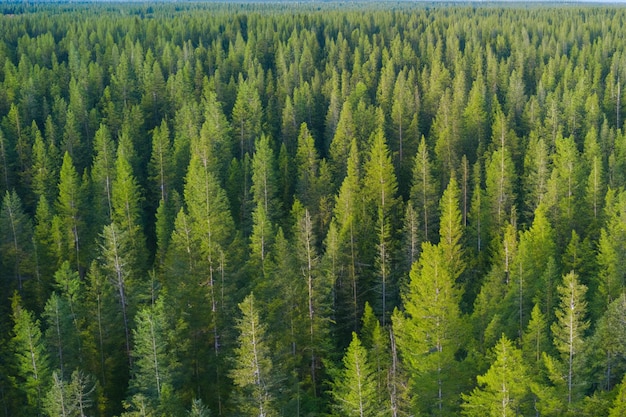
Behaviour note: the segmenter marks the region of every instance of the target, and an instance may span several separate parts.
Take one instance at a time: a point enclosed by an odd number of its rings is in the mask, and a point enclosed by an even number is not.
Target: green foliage
[[[339,372],[332,385],[332,395],[334,399],[335,416],[373,416],[382,415],[380,406],[377,400],[376,384],[373,377],[374,371],[368,359],[367,351],[362,345],[357,335],[353,331],[352,336],[352,340],[343,358],[343,369]]]
[[[521,414],[527,411],[524,403],[529,390],[529,381],[528,372],[520,351],[503,334],[500,340],[493,349],[491,354],[493,357],[491,366],[486,373],[477,377],[478,386],[469,394],[463,396],[464,402],[462,406],[464,415],[471,416],[500,416]]]
[[[264,402],[277,415],[345,414],[333,393],[347,374],[333,373],[357,332],[375,387],[370,415],[472,414],[461,402],[483,404],[498,366],[497,349],[521,353],[530,382],[512,414],[607,415],[612,407],[625,371],[622,324],[626,255],[626,137],[624,133],[626,73],[622,38],[626,12],[618,7],[486,7],[327,3],[315,5],[184,3],[72,4],[3,2],[0,11],[0,121],[0,358],[0,413],[7,415],[126,415],[245,414]],[[237,305],[253,290],[265,330],[263,363],[272,373],[263,388],[240,379],[242,322],[259,321],[250,310],[236,328]],[[23,328],[39,334],[36,353],[47,361],[44,379],[32,380]],[[578,317],[568,316],[561,277],[576,274]],[[77,409],[75,384],[81,386],[87,406]],[[9,301],[16,290],[21,298],[19,310]],[[566,338],[577,321],[579,338]]]

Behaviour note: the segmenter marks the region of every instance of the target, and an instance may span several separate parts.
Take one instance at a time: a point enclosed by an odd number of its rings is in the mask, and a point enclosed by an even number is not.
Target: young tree
[[[68,251],[63,253],[63,259],[68,259],[79,270],[81,266],[81,251],[83,226],[84,200],[84,196],[81,189],[81,183],[71,158],[70,154],[66,152],[63,158],[63,162],[60,173],[59,192],[56,206],[61,228],[64,249]]]
[[[159,126],[155,127],[152,133],[152,150],[149,165],[149,176],[155,187],[156,194],[159,200],[168,201],[169,194],[172,189],[173,183],[173,175],[175,174],[172,147],[170,137],[170,130],[166,121],[164,119]]]
[[[255,85],[250,79],[244,80],[240,74],[237,91],[237,97],[233,108],[232,115],[234,135],[239,142],[240,148],[240,157],[241,161],[246,153],[252,153],[255,140],[260,136],[261,132],[262,106],[258,91]]]
[[[112,141],[110,132],[106,125],[102,124],[95,135],[94,142],[94,150],[95,154],[91,172],[91,181],[93,192],[94,209],[98,214],[93,215],[98,225],[103,226],[110,223],[113,211],[112,198],[112,188],[115,176],[115,168],[116,150]]]
[[[234,350],[235,362],[230,374],[235,386],[234,394],[238,413],[243,416],[272,416],[277,415],[274,404],[274,380],[277,376],[272,373],[273,367],[266,339],[266,326],[261,322],[258,308],[255,304],[254,294],[250,294],[238,305],[242,316],[236,320],[236,327],[238,331],[237,346]]]
[[[12,299],[12,316],[14,323],[11,344],[14,354],[16,382],[21,393],[26,397],[21,407],[23,415],[41,416],[43,411],[43,403],[50,376],[49,359],[40,328],[40,322],[34,318],[34,314],[23,308],[21,298],[15,294]]]
[[[167,391],[175,388],[178,366],[175,346],[172,345],[173,340],[173,333],[165,310],[166,306],[162,295],[152,305],[139,310],[135,318],[135,327],[133,331],[133,368],[129,388],[132,395],[141,394],[149,401],[154,408],[161,408],[165,406],[162,399],[167,398]]]
[[[52,375],[52,382],[51,387],[46,396],[44,405],[44,409],[48,416],[53,417],[85,417],[89,412],[93,405],[93,394],[96,387],[88,376],[79,371],[74,371],[71,376],[71,380],[67,382],[55,371]]]
[[[528,371],[523,359],[521,351],[514,346],[512,342],[503,335],[491,352],[492,364],[486,373],[477,377],[478,386],[469,394],[463,394],[463,414],[467,416],[498,416],[519,415],[525,411],[529,411],[524,406],[525,398],[529,391],[529,382]]]
[[[560,298],[559,306],[555,312],[556,320],[551,326],[551,330],[554,337],[553,342],[560,355],[560,361],[556,363],[547,356],[547,365],[552,380],[559,387],[564,387],[567,399],[567,408],[571,409],[581,396],[581,392],[585,384],[583,378],[584,366],[581,360],[585,342],[585,332],[589,327],[589,323],[586,319],[586,310],[587,304],[585,300],[586,286],[579,284],[577,275],[571,272],[563,277],[563,283],[557,288]]]
[[[405,312],[395,311],[393,318],[394,332],[397,338],[398,349],[409,372],[410,383],[415,395],[420,396],[419,407],[420,411],[441,415],[454,409],[455,399],[458,388],[456,379],[458,363],[455,356],[463,341],[459,310],[460,294],[451,275],[443,249],[429,243],[423,243],[419,263],[415,263],[411,272],[408,290],[403,296]]]
[[[426,142],[424,137],[422,137],[415,159],[415,163],[413,171],[413,178],[410,196],[414,208],[418,216],[421,227],[421,234],[419,243],[432,240],[436,234],[437,226],[436,204],[439,199],[439,188],[432,173],[432,167]]]
[[[7,280],[7,293],[10,293],[12,289],[16,288],[21,292],[27,279],[33,278],[34,266],[31,262],[33,254],[33,247],[32,243],[33,235],[33,229],[31,220],[24,211],[21,200],[15,191],[10,192],[7,190],[2,201],[2,206],[0,210],[0,263],[3,271],[1,275]]]
[[[334,399],[334,408],[336,416],[356,417],[377,416],[382,415],[382,410],[378,402],[377,389],[373,376],[374,372],[368,358],[367,350],[362,345],[357,335],[353,332],[351,342],[343,358],[343,369],[339,372],[332,385],[332,389],[331,393]]]

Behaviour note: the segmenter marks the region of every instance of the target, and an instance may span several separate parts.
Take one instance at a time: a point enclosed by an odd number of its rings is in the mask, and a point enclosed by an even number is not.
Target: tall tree
[[[551,378],[556,385],[563,388],[567,400],[562,403],[570,410],[581,397],[581,392],[584,387],[582,355],[585,341],[585,332],[589,327],[589,323],[586,319],[586,310],[587,304],[585,300],[586,287],[578,282],[578,276],[571,271],[563,277],[563,283],[557,288],[560,298],[559,306],[555,312],[556,320],[551,326],[554,344],[560,355],[560,361],[556,363],[547,357],[548,368]]]
[[[57,200],[57,211],[62,229],[63,246],[67,252],[64,256],[79,270],[81,266],[82,236],[83,230],[84,196],[81,189],[81,183],[70,155],[67,151],[64,156],[60,173],[59,192]]]
[[[151,180],[155,186],[155,195],[159,195],[156,200],[168,201],[169,194],[173,186],[174,164],[172,148],[170,137],[170,130],[166,121],[164,119],[159,126],[155,127],[152,133],[152,150],[149,165],[149,175]]]
[[[259,312],[255,302],[254,294],[250,294],[238,305],[241,312],[241,317],[237,319],[236,326],[238,332],[237,345],[234,351],[235,362],[230,374],[235,386],[234,394],[238,413],[243,416],[272,416],[277,414],[274,404],[274,380],[277,376],[272,373],[273,366],[270,356],[266,339],[266,327],[261,321]]]
[[[422,136],[415,159],[415,164],[413,170],[413,178],[410,196],[414,209],[418,213],[418,217],[421,227],[420,242],[429,241],[433,239],[438,229],[437,224],[436,205],[439,198],[439,187],[433,175],[433,170],[425,138]]]
[[[41,333],[39,320],[35,319],[33,314],[22,306],[22,302],[19,296],[15,295],[12,300],[12,316],[14,323],[11,344],[14,353],[15,373],[20,392],[26,397],[21,406],[21,411],[24,415],[41,416],[43,412],[43,402],[50,378],[49,359],[44,341]]]
[[[93,192],[94,211],[98,214],[91,215],[100,227],[110,223],[113,210],[112,197],[112,189],[115,176],[115,168],[116,150],[113,143],[110,132],[106,125],[102,124],[95,135],[94,142],[94,158],[91,170],[91,181]]]
[[[465,268],[464,254],[462,246],[463,238],[462,216],[460,209],[460,198],[458,184],[454,175],[453,175],[441,198],[439,207],[440,215],[440,235],[439,244],[444,254],[451,276],[454,281],[458,280]]]
[[[258,90],[251,80],[245,80],[240,75],[237,91],[237,96],[232,114],[234,134],[238,141],[240,150],[239,155],[240,159],[243,159],[245,153],[252,153],[254,143],[261,134],[261,130],[262,108]]]
[[[3,271],[2,275],[6,281],[1,284],[6,290],[7,295],[14,289],[18,289],[21,293],[27,278],[34,278],[34,266],[32,262],[33,250],[33,229],[31,220],[25,212],[20,199],[15,191],[7,191],[4,196],[0,213],[0,231],[1,235],[0,242],[0,262]],[[36,280],[30,286],[37,285]]]
[[[165,303],[161,295],[152,305],[139,310],[135,318],[135,327],[133,331],[133,369],[129,388],[131,395],[142,394],[154,409],[164,409],[163,400],[167,398],[167,392],[175,388],[176,374],[179,370],[176,355],[177,350],[173,344],[173,331],[170,327],[168,318],[165,309]]]
[[[398,216],[399,201],[397,195],[397,182],[389,150],[381,128],[374,137],[365,168],[365,174],[363,180],[363,195],[368,206],[370,220],[375,226],[378,237],[375,259],[376,269],[376,288],[380,288],[380,304],[376,301],[384,327],[389,309],[387,303],[395,297],[391,296],[395,288],[395,278],[390,271],[394,269],[392,265],[392,243],[395,239],[395,233]]]
[[[411,271],[408,291],[403,294],[404,312],[395,311],[393,318],[394,333],[397,337],[398,349],[409,373],[410,383],[414,393],[426,401],[420,401],[418,407],[420,411],[440,415],[454,410],[455,398],[458,393],[457,369],[458,365],[455,356],[463,341],[460,319],[459,303],[461,294],[455,284],[447,264],[444,252],[440,246],[423,243],[419,262],[414,265]]]

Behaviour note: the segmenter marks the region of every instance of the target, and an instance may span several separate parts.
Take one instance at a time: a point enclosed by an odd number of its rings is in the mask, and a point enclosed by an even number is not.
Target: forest
[[[169,416],[471,416],[626,416],[626,8],[620,6],[396,3],[13,3],[0,5],[0,416]]]

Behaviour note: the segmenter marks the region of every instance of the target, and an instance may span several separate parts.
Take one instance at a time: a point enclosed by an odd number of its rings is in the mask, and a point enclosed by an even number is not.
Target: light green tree
[[[234,365],[229,374],[235,386],[234,393],[238,414],[244,416],[273,416],[277,414],[274,407],[273,380],[277,376],[272,373],[273,367],[266,338],[266,326],[261,322],[259,312],[255,300],[254,294],[250,294],[238,305],[242,315],[236,320],[236,328],[238,332],[237,344],[234,350]]]
[[[563,392],[562,402],[568,409],[572,409],[576,402],[582,398],[581,393],[585,386],[584,373],[583,351],[585,343],[586,332],[590,323],[586,320],[587,310],[587,304],[585,298],[587,287],[579,283],[576,273],[570,272],[563,277],[563,282],[557,289],[560,299],[559,305],[555,312],[556,320],[551,326],[554,345],[560,357],[555,361],[546,355],[546,363],[551,379],[559,391]]]
[[[442,415],[454,409],[457,385],[458,363],[455,359],[455,354],[463,342],[459,305],[461,294],[454,282],[443,249],[439,246],[423,243],[419,262],[414,265],[410,275],[410,281],[407,292],[403,294],[404,312],[394,311],[393,324],[399,352],[409,374],[410,383],[414,394],[421,398],[418,405],[419,411]]]
[[[343,368],[333,380],[331,393],[334,400],[333,408],[336,416],[356,417],[377,416],[382,415],[378,399],[376,383],[373,376],[374,371],[368,359],[368,354],[366,349],[362,345],[357,335],[353,331],[352,336],[352,340],[343,358]]]
[[[43,404],[50,377],[49,358],[40,327],[40,323],[31,312],[23,308],[21,299],[18,295],[14,295],[11,302],[12,306],[13,329],[11,343],[16,369],[15,379],[20,391],[26,397],[21,407],[22,415],[41,416],[43,411]]]
[[[491,366],[485,374],[477,376],[478,386],[469,394],[463,394],[462,413],[467,416],[484,416],[499,417],[519,415],[527,411],[524,406],[525,398],[529,392],[529,382],[528,371],[523,359],[521,351],[514,346],[512,342],[503,335],[491,351],[492,361]]]

